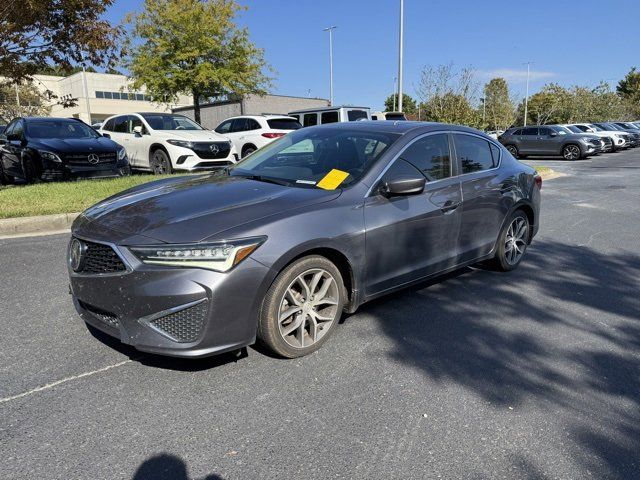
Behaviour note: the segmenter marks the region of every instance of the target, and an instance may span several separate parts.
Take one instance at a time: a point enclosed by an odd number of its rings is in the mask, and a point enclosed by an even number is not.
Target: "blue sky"
[[[566,85],[578,84],[592,86],[604,79],[614,86],[633,65],[640,67],[640,42],[637,34],[640,15],[640,0],[529,1],[405,0],[404,91],[414,96],[423,65],[454,64],[455,68],[474,67],[478,80],[484,82],[496,75],[505,77],[514,91],[524,96],[526,72],[523,62],[532,61],[530,86],[532,93],[550,81]],[[253,42],[265,50],[266,59],[276,71],[273,92],[286,95],[313,96],[329,98],[328,35],[322,28],[332,25],[339,27],[334,31],[334,95],[336,104],[355,104],[381,108],[384,100],[393,90],[393,78],[397,75],[399,0],[239,0],[250,8],[238,18],[238,24],[248,27]],[[142,8],[143,0],[116,0],[106,17],[118,24],[126,13]]]

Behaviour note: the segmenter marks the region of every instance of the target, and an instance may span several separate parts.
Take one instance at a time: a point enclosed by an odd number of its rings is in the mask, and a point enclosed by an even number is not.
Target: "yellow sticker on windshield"
[[[317,187],[328,190],[333,190],[337,188],[350,174],[347,172],[336,169],[333,169],[323,177],[316,185]]]

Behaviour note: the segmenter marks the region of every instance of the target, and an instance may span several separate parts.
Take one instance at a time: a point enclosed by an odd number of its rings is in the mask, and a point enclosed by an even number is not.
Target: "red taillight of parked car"
[[[266,133],[262,133],[262,136],[266,138],[272,139],[281,137],[285,135],[285,133],[268,132]]]
[[[534,178],[536,186],[540,189],[542,188],[542,178],[538,173]]]

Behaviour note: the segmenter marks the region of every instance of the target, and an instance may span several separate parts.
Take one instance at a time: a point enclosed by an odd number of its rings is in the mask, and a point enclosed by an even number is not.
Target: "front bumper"
[[[227,273],[220,273],[202,269],[153,266],[143,264],[125,247],[104,243],[115,250],[126,266],[126,271],[117,273],[93,274],[77,274],[69,267],[70,286],[74,305],[85,322],[100,330],[141,351],[179,357],[197,358],[236,349],[254,343],[261,300],[275,276],[270,269],[249,258]]]
[[[65,162],[63,163],[42,160],[42,171],[41,178],[44,180],[61,180],[73,178],[109,178],[120,177],[130,175],[131,171],[128,161],[125,156],[124,160],[106,163],[99,163],[95,165],[71,165]]]
[[[188,148],[172,145],[168,145],[167,148],[169,155],[172,160],[174,170],[191,172],[200,171],[214,170],[230,166],[238,162],[239,158],[234,147],[230,149],[229,154],[221,158],[203,158],[194,151]]]

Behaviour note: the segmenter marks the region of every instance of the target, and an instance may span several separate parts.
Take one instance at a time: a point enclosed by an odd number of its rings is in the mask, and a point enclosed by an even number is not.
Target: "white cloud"
[[[527,76],[527,69],[517,70],[505,68],[499,68],[501,69],[487,70],[480,70],[477,72],[479,75],[488,79],[497,77],[501,77],[510,82],[515,83],[526,82]],[[557,76],[555,72],[531,70],[529,74],[530,81],[542,80]]]

